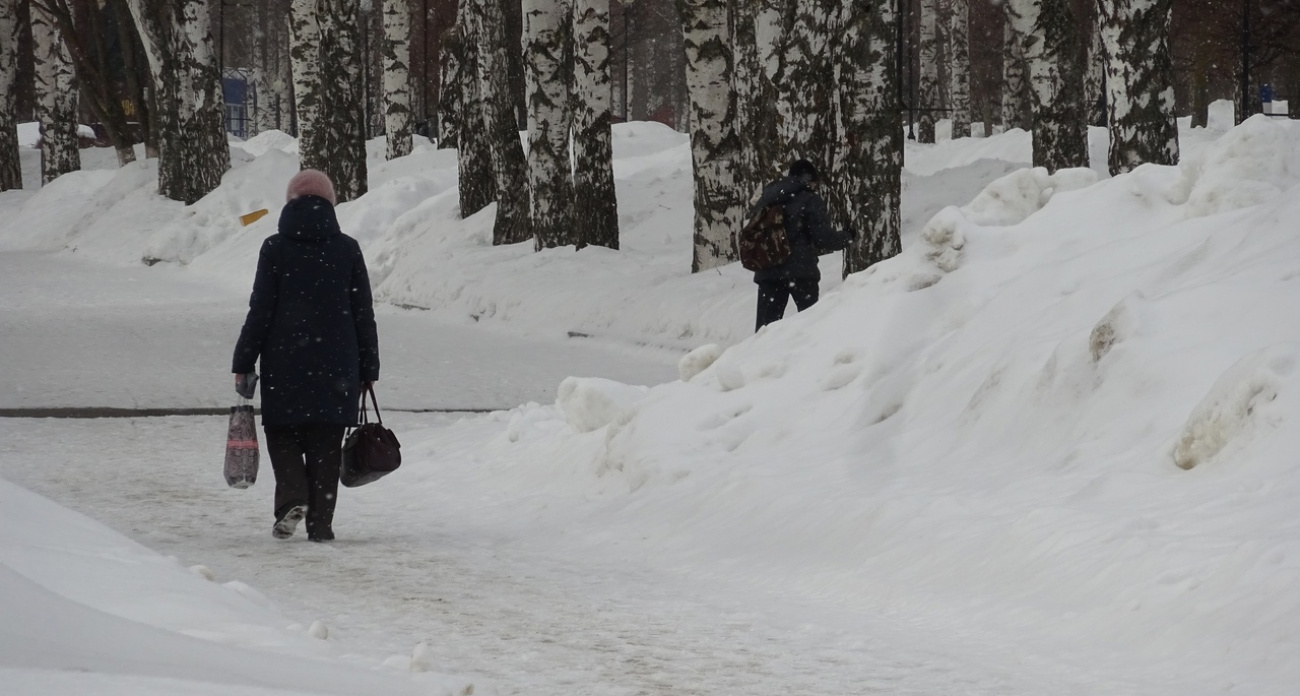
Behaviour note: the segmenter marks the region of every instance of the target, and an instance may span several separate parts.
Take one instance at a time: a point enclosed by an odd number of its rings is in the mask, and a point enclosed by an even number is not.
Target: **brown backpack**
[[[759,271],[771,268],[785,263],[791,255],[791,248],[786,234],[784,220],[784,203],[777,203],[768,206],[759,211],[756,216],[743,227],[738,234],[733,233],[733,243],[737,250],[743,267],[751,271]]]

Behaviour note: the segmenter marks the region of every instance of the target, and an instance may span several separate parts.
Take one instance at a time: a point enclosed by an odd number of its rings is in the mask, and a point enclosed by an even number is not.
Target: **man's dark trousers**
[[[800,279],[783,279],[758,281],[758,292],[756,331],[766,325],[779,320],[783,317],[788,300],[793,297],[798,310],[802,311],[816,303],[819,297],[819,279],[802,278]]]
[[[308,506],[306,525],[309,536],[331,532],[340,476],[342,438],[346,427],[333,425],[264,426],[269,455],[276,479],[275,512],[277,520],[291,507],[304,504]]]

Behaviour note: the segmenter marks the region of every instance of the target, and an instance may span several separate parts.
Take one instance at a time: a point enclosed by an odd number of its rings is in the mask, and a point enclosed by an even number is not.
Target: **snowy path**
[[[484,494],[480,481],[436,470],[428,451],[408,451],[407,485],[377,485],[343,493],[336,528],[341,540],[329,547],[269,538],[270,471],[251,491],[228,490],[218,475],[223,419],[171,417],[98,420],[0,419],[0,475],[95,518],[160,552],[212,568],[221,580],[241,580],[258,589],[302,625],[323,619],[343,649],[375,664],[425,641],[434,651],[433,669],[476,679],[479,694],[710,694],[1073,695],[1174,693],[1125,683],[980,635],[954,617],[951,625],[919,624],[910,616],[865,615],[834,605],[771,595],[717,567],[659,567],[613,541],[603,550],[536,528]],[[228,404],[227,356],[242,314],[242,293],[197,281],[176,270],[85,267],[64,257],[0,253],[8,290],[0,299],[0,349],[7,367],[0,379],[0,406],[177,406]],[[564,340],[524,339],[478,327],[439,325],[419,313],[385,312],[381,320],[389,404],[409,407],[506,406],[529,400],[549,400],[562,376],[588,373],[633,382],[671,378],[671,357]],[[488,418],[394,413],[388,423],[409,440],[465,448],[502,427]]]
[[[1092,683],[1093,677],[1017,654],[1013,646],[990,645],[977,638],[908,624],[906,617],[865,616],[768,595],[695,570],[653,568],[614,553],[603,558],[514,527],[490,510],[475,518],[474,500],[457,500],[456,480],[432,501],[381,484],[344,493],[336,526],[341,540],[329,547],[269,537],[269,477],[247,492],[225,489],[217,473],[222,424],[214,418],[172,418],[96,420],[0,419],[1,476],[90,515],[162,553],[211,567],[222,581],[238,579],[262,591],[303,625],[322,619],[345,648],[377,662],[426,641],[434,650],[436,670],[465,675],[503,694],[886,694],[897,695],[1134,694],[1155,692]],[[403,415],[393,419],[398,432],[450,426],[454,417]],[[406,475],[418,476],[423,463],[414,458]]]
[[[229,358],[246,310],[248,288],[231,288],[170,267],[115,267],[82,262],[68,255],[0,252],[0,277],[5,278],[5,292],[0,295],[0,351],[6,366],[0,373],[0,409],[65,407],[158,408],[212,408],[233,405]],[[571,374],[601,376],[635,384],[654,384],[675,378],[675,354],[662,350],[629,346],[606,347],[589,339],[563,339],[563,327],[557,327],[556,337],[521,337],[492,327],[438,322],[424,312],[378,307],[383,377],[377,390],[382,406],[397,409],[505,409],[530,401],[550,402],[560,381]]]

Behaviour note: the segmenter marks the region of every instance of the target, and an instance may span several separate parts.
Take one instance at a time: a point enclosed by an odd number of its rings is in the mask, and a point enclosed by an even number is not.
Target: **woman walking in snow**
[[[332,523],[339,481],[342,439],[346,428],[358,422],[358,402],[363,386],[379,379],[378,341],[370,285],[363,255],[356,240],[342,233],[334,212],[336,199],[332,182],[323,172],[301,170],[290,182],[276,233],[263,242],[246,319],[233,355],[236,391],[251,399],[256,382],[255,365],[261,358],[262,422],[276,483],[273,536],[282,539],[292,536],[298,522],[304,519],[310,541],[333,541]]]

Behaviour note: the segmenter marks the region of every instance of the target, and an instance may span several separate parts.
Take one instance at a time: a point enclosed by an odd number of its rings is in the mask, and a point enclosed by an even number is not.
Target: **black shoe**
[[[326,542],[333,541],[335,538],[334,533],[330,530],[326,530],[322,531],[309,533],[308,537],[309,541],[316,542]]]
[[[272,536],[278,539],[287,539],[293,536],[297,525],[301,521],[305,518],[307,511],[307,505],[297,505],[288,509],[283,516],[279,518],[273,526]]]

